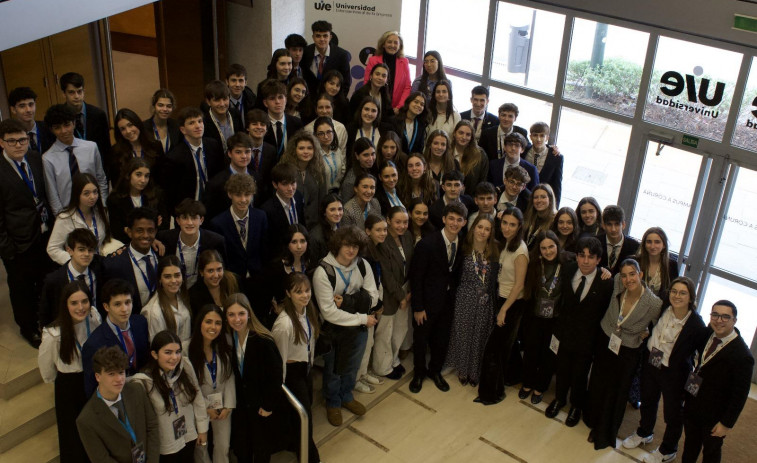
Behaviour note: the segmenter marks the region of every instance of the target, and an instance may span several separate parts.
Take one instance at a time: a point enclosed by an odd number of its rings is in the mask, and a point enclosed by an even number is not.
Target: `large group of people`
[[[754,360],[735,327],[737,307],[726,299],[715,303],[707,325],[695,309],[696,287],[681,275],[662,228],[650,228],[640,242],[624,233],[626,222],[622,208],[583,197],[576,209],[561,207],[563,153],[549,142],[550,126],[537,120],[527,130],[514,124],[520,111],[512,102],[500,105],[496,116],[488,112],[489,90],[481,85],[471,90],[471,110],[458,113],[439,52],[425,53],[422,74],[413,81],[399,32],[383,33],[367,66],[364,81],[352,95],[347,53],[336,44],[328,21],[312,24],[313,45],[294,33],[273,53],[266,78],[252,92],[244,66],[232,64],[222,80],[207,83],[200,106],[181,108],[168,88],[154,92],[151,117],[142,122],[130,108],[119,109],[112,124],[116,142],[111,144],[105,112],[85,102],[83,77],[68,72],[59,81],[67,103],[50,106],[42,121],[34,121],[36,96],[28,86],[13,89],[8,96],[13,118],[0,122],[0,142],[6,162],[0,162],[0,251],[7,271],[11,305],[22,335],[38,350],[43,380],[54,383],[61,461],[227,461],[232,451],[239,461],[266,462],[274,451],[297,448],[298,427],[281,391],[284,383],[310,413],[313,402],[312,371],[315,360],[323,361],[323,393],[328,422],[342,425],[342,408],[363,416],[367,409],[353,393],[372,394],[376,386],[407,374],[401,360],[412,350],[413,373],[408,390],[418,394],[427,378],[441,391],[449,391],[445,374],[453,370],[461,385],[478,388],[477,402],[489,406],[505,399],[505,385],[521,384],[518,397],[538,405],[555,377],[555,398],[545,411],[551,419],[570,403],[565,425],[574,427],[583,417],[596,450],[613,446],[628,402],[641,406],[641,422],[635,434],[622,441],[627,448],[651,441],[660,396],[664,399],[665,437],[648,461],[672,461],[685,430],[683,461],[694,462],[703,447],[706,461],[718,461],[723,440],[744,406]],[[309,462],[320,461],[309,423]]]

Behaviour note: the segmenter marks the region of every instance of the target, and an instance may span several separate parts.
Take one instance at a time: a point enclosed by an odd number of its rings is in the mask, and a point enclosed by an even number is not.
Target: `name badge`
[[[663,356],[663,352],[655,347],[653,347],[648,360],[649,364],[658,369],[661,369],[662,365]]]
[[[559,348],[560,342],[557,337],[553,334],[551,338],[550,345],[549,347],[552,352],[556,355],[557,355]]]
[[[698,393],[702,383],[703,379],[696,371],[692,371],[689,375],[684,387],[685,391],[692,395],[694,397],[696,397]]]
[[[612,334],[611,334],[608,346],[608,349],[614,353],[615,355],[619,355],[619,351],[622,343],[621,338],[614,333]]]
[[[172,425],[174,434],[175,441],[181,438],[187,433],[185,416],[181,416],[173,421]]]
[[[146,463],[146,455],[144,449],[144,443],[139,443],[131,448],[132,463]]]
[[[207,404],[206,408],[212,409],[219,410],[223,408],[223,393],[215,393],[207,395]]]
[[[555,301],[551,299],[541,299],[539,304],[539,308],[537,314],[541,318],[550,319],[554,317],[554,311]]]

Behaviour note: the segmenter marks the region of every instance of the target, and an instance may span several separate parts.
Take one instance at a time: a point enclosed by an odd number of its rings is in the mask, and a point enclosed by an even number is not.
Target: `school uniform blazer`
[[[224,237],[226,242],[227,255],[226,266],[229,270],[243,277],[249,272],[252,276],[263,268],[263,263],[267,260],[268,252],[267,245],[269,228],[266,214],[261,210],[250,207],[247,228],[247,243],[246,250],[242,243],[234,220],[229,209],[212,219],[211,224],[211,229]]]
[[[255,207],[259,207],[274,194],[271,177],[271,172],[273,168],[278,162],[278,158],[275,146],[263,141],[263,147],[261,153],[261,158],[258,170],[253,170],[251,161],[249,169],[256,181],[257,185],[257,191],[253,199],[253,203]]]
[[[392,90],[391,99],[393,108],[401,108],[411,92],[411,86],[412,80],[410,76],[409,62],[407,58],[403,57],[397,57],[396,60],[394,81],[392,85]],[[383,55],[379,56],[374,55],[369,58],[367,62],[364,78],[364,83],[367,84],[371,74],[373,67],[377,64],[384,62]]]
[[[141,300],[137,283],[137,277],[142,278],[141,274],[137,276],[134,270],[131,259],[128,252],[129,243],[127,243],[120,253],[117,252],[105,257],[102,262],[102,278],[97,286],[99,291],[102,288],[103,284],[111,279],[116,278],[122,279],[126,281],[131,285],[132,293],[132,312],[137,314],[141,312],[142,306]],[[101,301],[99,293],[96,300]]]
[[[493,126],[486,129],[482,129],[479,141],[479,145],[483,148],[490,160],[498,159],[498,133],[499,121],[497,118],[497,123]],[[528,133],[524,128],[513,125],[513,132],[521,134],[526,140],[528,143]],[[531,146],[530,141],[524,149],[525,153]]]
[[[504,188],[504,175],[506,163],[506,158],[496,159],[489,161],[489,166],[488,181],[493,184],[498,188]],[[519,165],[525,169],[529,175],[531,179],[526,186],[528,190],[533,191],[534,187],[541,182],[539,174],[535,166],[524,159],[520,158]]]
[[[85,392],[88,397],[93,394],[97,386],[92,365],[92,360],[93,356],[100,348],[104,347],[117,346],[123,350],[119,337],[113,332],[107,320],[103,320],[103,323],[94,330],[82,347],[82,366],[84,374]],[[127,370],[127,376],[133,375],[146,365],[149,357],[149,338],[147,321],[144,317],[133,310],[129,320],[132,337],[136,352],[136,367]]]
[[[131,436],[102,399],[93,394],[83,408],[76,421],[80,437],[90,461],[103,462],[132,463],[131,451],[132,445]],[[127,382],[122,391],[121,396],[127,417],[136,436],[137,442],[143,443],[147,462],[157,462],[160,456],[159,426],[156,414],[142,386],[133,382]]]
[[[41,326],[47,326],[55,320],[58,314],[58,307],[59,297],[64,286],[70,282],[68,274],[68,262],[66,264],[49,273],[45,276],[39,306],[38,318]],[[102,257],[98,255],[94,255],[91,263],[89,266],[95,279],[95,294],[97,294],[97,287],[101,285],[102,265]],[[107,315],[98,303],[97,309],[103,318]],[[88,278],[85,282],[89,285]]]
[[[436,229],[440,229],[444,228],[444,224],[442,220],[443,212],[445,205],[443,197],[441,197],[433,203],[429,208],[429,220]],[[460,202],[467,208],[469,214],[478,210],[472,197],[462,193],[459,198]],[[466,224],[465,230],[471,224]],[[461,230],[461,235],[464,234]],[[443,196],[443,193],[439,194]]]
[[[39,246],[45,249],[47,245],[47,234],[43,235],[41,231],[41,218],[37,210],[33,194],[22,179],[15,168],[0,154],[0,257],[5,260],[12,258],[16,255],[24,252],[34,245]],[[38,152],[28,151],[26,157],[28,164],[31,169],[38,197],[47,211],[48,223],[48,230],[52,229],[54,218],[47,202],[46,186],[42,164],[41,156]]]
[[[497,116],[487,111],[484,114],[481,127],[481,133],[483,136],[483,131],[491,127],[497,127],[499,124],[499,120]],[[472,109],[460,113],[461,120],[467,120],[473,122]]]
[[[572,280],[578,270],[578,266],[574,261],[562,266],[560,282],[561,290],[555,333],[560,342],[559,352],[572,352],[589,356],[593,351],[600,321],[604,315],[610,302],[613,290],[613,279],[601,280],[601,274],[597,269],[592,283],[586,296],[581,300],[576,296],[572,286]]]
[[[243,369],[241,374],[235,347],[232,340],[232,361],[236,387],[237,409],[246,408],[248,413],[257,415],[259,408],[269,411],[280,409],[283,404],[282,380],[283,376],[283,363],[277,347],[273,339],[259,336],[249,332],[246,342]]]
[[[386,241],[378,245],[379,257],[381,268],[381,281],[383,288],[383,301],[384,315],[393,315],[398,311],[400,303],[408,295],[403,287],[409,274],[410,265],[414,250],[414,239],[410,233],[406,233],[400,236],[400,240],[404,255],[404,259],[393,237],[389,234]]]
[[[415,137],[414,143],[410,146],[408,141],[405,136],[405,118],[396,116],[389,121],[391,128],[399,137],[402,143],[402,151],[409,156],[415,153],[423,153],[425,142],[425,135],[427,124],[426,118],[416,118],[418,123],[416,133],[419,135]]]
[[[330,70],[337,70],[342,75],[343,83],[341,87],[341,91],[346,97],[351,89],[352,78],[350,71],[350,61],[347,51],[331,43],[329,49],[329,54],[323,66],[323,76]],[[313,89],[317,89],[319,81],[318,77],[312,72],[311,68],[313,64],[315,53],[315,44],[309,44],[304,50],[302,58],[300,62],[300,68],[311,70],[311,74],[316,80],[310,83],[309,87]]]
[[[468,174],[465,175],[464,179],[465,193],[471,196],[474,196],[476,187],[480,182],[488,181],[489,167],[489,160],[484,151],[479,146],[479,161]]]
[[[106,113],[100,108],[88,103],[83,103],[86,107],[86,120],[85,127],[87,136],[86,139],[96,143],[103,161],[103,166],[110,165],[109,158],[111,148],[110,133],[110,129]]]
[[[451,310],[459,273],[463,260],[463,239],[458,239],[457,250],[452,269],[449,268],[446,245],[442,235],[443,229],[422,238],[415,247],[413,259],[410,267],[411,299],[412,307],[414,312],[426,311],[429,315],[445,310]]]
[[[210,108],[209,108],[203,112],[203,120],[205,129],[204,136],[214,139],[223,147],[225,143],[225,140],[222,141],[223,135],[221,134],[210,116]],[[246,133],[241,114],[230,104],[228,110],[230,115],[234,133],[244,132]]]
[[[169,210],[173,211],[177,204],[186,198],[194,199],[197,186],[197,171],[195,165],[194,156],[188,144],[182,142],[172,147],[166,157],[165,169],[162,175],[162,181],[161,185],[165,185],[165,189],[168,197]],[[224,168],[224,154],[219,142],[211,138],[203,137],[203,150],[206,163],[207,177],[206,181],[213,177]],[[199,195],[201,201],[204,195]]]
[[[702,382],[696,397],[686,393],[684,411],[685,417],[699,425],[709,428],[719,422],[730,428],[734,426],[746,402],[750,389],[751,377],[754,366],[754,359],[749,349],[741,336],[737,335],[735,339],[722,348],[704,365],[699,370],[699,374],[702,378]],[[709,326],[704,332],[697,347],[699,353],[697,359],[700,366],[706,344],[713,331]]]
[[[637,251],[640,245],[640,242],[624,234],[624,240],[619,252],[618,257],[613,268],[609,268],[608,264],[609,260],[609,256],[607,252],[607,238],[605,233],[597,236],[602,246],[603,254],[599,264],[600,267],[608,268],[613,275],[617,274],[620,270],[620,264],[623,260],[636,254]]]
[[[561,196],[561,189],[563,170],[564,157],[561,155],[554,156],[553,147],[549,146],[545,161],[540,172],[538,173],[540,182],[549,184],[552,187],[557,205],[559,205]],[[525,158],[526,152],[521,156]]]
[[[326,196],[326,184],[324,180],[319,181],[308,173],[303,181],[299,178],[297,184],[297,190],[303,195],[304,207],[304,224],[307,229],[311,229],[319,222],[319,206],[322,198]]]
[[[130,196],[124,196],[114,193],[108,196],[106,203],[110,227],[113,238],[127,244],[130,240],[125,230],[128,214],[135,208]],[[162,188],[155,186],[155,204],[158,208],[153,208],[158,214],[161,219],[161,223],[158,227],[159,230],[168,230],[171,220],[171,215],[168,210]],[[150,207],[146,202],[143,196],[143,206]]]
[[[174,119],[169,118],[166,122],[167,124],[167,130],[169,142],[169,150],[183,141],[183,136],[179,128],[178,122]],[[155,133],[155,129],[152,118],[148,118],[143,121],[144,129],[153,138],[157,140]],[[164,145],[158,140],[162,147]]]
[[[274,194],[261,206],[261,210],[265,213],[268,223],[268,233],[271,255],[275,255],[282,250],[285,245],[286,236],[289,225],[289,219],[277,196]],[[295,202],[295,207],[297,214],[298,222],[304,225],[305,221],[304,202],[302,194],[298,191],[296,191],[293,198]]]
[[[298,131],[304,127],[301,119],[297,117],[287,114],[284,115],[285,119],[286,141],[288,142]],[[276,149],[277,144],[276,139],[276,130],[272,123],[269,120],[266,133],[264,137],[264,142],[269,144],[274,147],[274,153],[276,153],[276,163],[281,158]],[[282,154],[286,147],[284,147],[281,154]],[[281,130],[285,130],[283,126]]]
[[[674,344],[668,361],[670,377],[673,381],[673,384],[684,384],[686,380],[688,373],[692,371],[695,351],[699,346],[703,333],[706,329],[701,316],[695,311],[693,311],[683,326]],[[644,343],[645,349],[645,353],[648,353],[648,341]],[[664,312],[661,312],[661,319]]]
[[[225,240],[223,236],[211,230],[203,229],[200,232],[198,256],[204,250],[212,249],[219,252],[225,262],[227,262]],[[158,232],[157,239],[161,241],[165,247],[165,255],[176,255],[181,228],[177,228]]]

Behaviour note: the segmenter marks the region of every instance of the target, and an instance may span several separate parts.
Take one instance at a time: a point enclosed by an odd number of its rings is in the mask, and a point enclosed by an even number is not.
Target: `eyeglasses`
[[[514,187],[520,187],[524,185],[526,185],[522,182],[519,182],[519,181],[511,179],[507,179],[506,182],[508,184]]]
[[[4,142],[12,146],[17,145],[17,146],[21,146],[26,145],[29,141],[29,137],[21,137],[23,138],[13,139],[3,139]]]
[[[684,290],[679,290],[672,289],[669,291],[669,295],[673,296],[677,296],[676,295],[684,297],[684,296],[688,296],[690,294],[688,292]]]
[[[731,315],[727,314],[720,314],[716,312],[712,312],[710,315],[711,320],[716,321],[719,319],[725,322],[726,322],[730,321],[733,317]]]
[[[325,131],[320,131],[316,133],[316,136],[321,137],[326,137],[331,136],[335,133],[333,132],[335,131],[329,130]]]

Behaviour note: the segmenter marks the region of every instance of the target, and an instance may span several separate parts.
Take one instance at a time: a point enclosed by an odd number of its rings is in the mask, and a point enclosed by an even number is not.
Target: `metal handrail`
[[[308,443],[308,420],[309,422],[308,414],[304,407],[289,389],[282,383],[282,389],[287,399],[297,412],[300,420],[300,452],[299,459],[300,463],[308,463],[308,452],[309,448]]]

